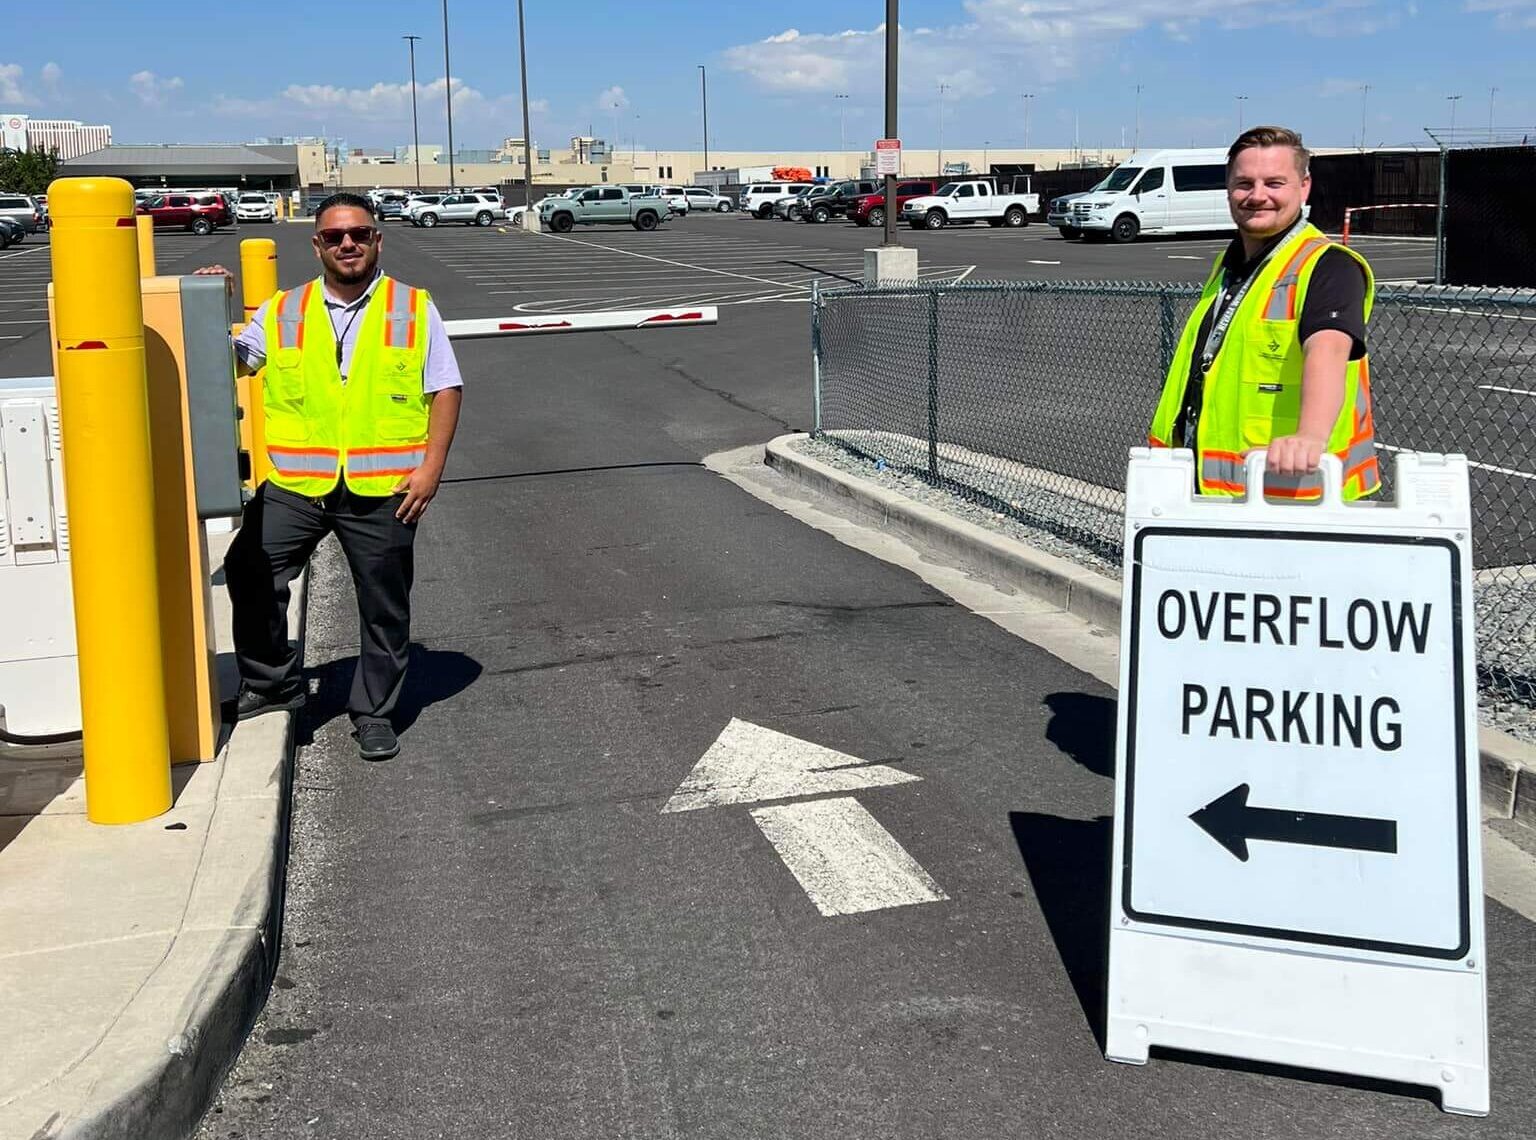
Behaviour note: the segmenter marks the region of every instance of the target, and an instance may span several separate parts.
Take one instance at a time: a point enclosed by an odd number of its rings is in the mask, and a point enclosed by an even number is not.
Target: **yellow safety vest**
[[[1297,328],[1312,273],[1325,249],[1342,249],[1359,263],[1366,276],[1365,316],[1368,320],[1374,304],[1374,277],[1366,260],[1353,250],[1333,242],[1308,223],[1275,250],[1242,299],[1204,379],[1196,441],[1198,488],[1201,494],[1236,497],[1245,495],[1245,457],[1250,451],[1267,447],[1273,438],[1294,434],[1299,427],[1304,357]],[[1348,363],[1343,404],[1327,442],[1327,450],[1339,458],[1344,468],[1343,497],[1350,501],[1379,490],[1380,480],[1375,448],[1368,359]],[[1221,291],[1224,255],[1219,257],[1179,341],[1149,433],[1151,447],[1175,447],[1174,432],[1184,401],[1199,329]],[[1322,494],[1320,473],[1291,477],[1265,476],[1265,494],[1271,498],[1316,499]]]
[[[270,482],[295,493],[316,499],[332,491],[344,475],[347,487],[359,496],[390,496],[402,479],[425,460],[429,405],[423,390],[426,351],[428,294],[383,276],[362,313],[345,383],[337,363],[337,344],[319,280],[274,296],[263,319],[267,350],[263,387],[266,449],[273,468]]]

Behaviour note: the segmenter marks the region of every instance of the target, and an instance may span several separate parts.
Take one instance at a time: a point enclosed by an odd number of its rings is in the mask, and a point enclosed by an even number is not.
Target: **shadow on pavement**
[[[477,660],[459,651],[430,649],[413,642],[405,685],[393,718],[397,732],[407,732],[427,707],[452,698],[470,687],[481,675],[483,667]],[[356,654],[326,662],[306,670],[307,677],[314,683],[312,692],[298,720],[296,746],[311,745],[318,730],[337,717],[346,715],[346,705],[358,659]]]
[[[1114,777],[1117,705],[1114,699],[1080,692],[1062,692],[1050,693],[1043,701],[1053,714],[1046,731],[1046,738],[1061,751],[1094,774],[1108,778]]]
[[[1102,1051],[1106,1004],[1108,919],[1112,831],[1109,816],[1080,821],[1041,813],[1012,812],[1008,818],[1044,917],[1090,1029]]]

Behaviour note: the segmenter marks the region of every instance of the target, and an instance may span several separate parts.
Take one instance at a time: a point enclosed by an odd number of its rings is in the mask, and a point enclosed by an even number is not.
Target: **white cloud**
[[[363,119],[394,119],[410,110],[411,88],[409,83],[381,83],[365,88],[348,88],[329,85],[290,85],[280,94],[283,100],[293,105],[315,111],[348,113]],[[452,98],[455,113],[474,104],[485,102],[485,96],[479,91],[464,84],[462,80],[454,79]],[[443,103],[447,85],[444,79],[440,78],[429,83],[416,85],[418,105],[434,106]]]
[[[1464,7],[1467,12],[1495,14],[1497,25],[1514,28],[1536,28],[1536,0],[1465,0]]]
[[[22,87],[23,68],[18,64],[0,64],[0,103],[16,106],[26,106],[32,102]]]
[[[596,107],[606,111],[611,111],[617,106],[621,110],[630,106],[630,102],[622,86],[615,85],[607,88],[598,94],[596,101]]]
[[[168,97],[185,87],[181,77],[173,77],[162,79],[149,70],[142,70],[129,77],[129,89],[143,105],[150,107],[160,107],[164,105]]]
[[[1359,79],[1337,78],[1331,78],[1322,81],[1315,89],[1315,94],[1324,98],[1331,98],[1348,95],[1360,95],[1365,82]]]
[[[1383,7],[1384,0],[1306,0],[1279,6],[1268,0],[965,0],[965,21],[934,28],[902,28],[902,90],[936,96],[938,82],[948,83],[955,98],[980,97],[1017,87],[1018,82],[1051,83],[1075,76],[1101,52],[1133,34],[1153,29],[1172,39],[1187,40],[1205,25],[1231,30],[1279,23],[1316,35],[1368,34],[1399,19],[1399,9]],[[824,94],[854,88],[879,89],[882,74],[884,27],[821,33],[791,28],[763,40],[726,49],[726,66],[747,75],[758,87],[775,92]],[[1532,0],[1469,0],[1486,4],[1536,3]]]
[[[57,97],[60,92],[60,83],[62,76],[62,70],[56,62],[51,61],[44,64],[40,71],[40,78],[49,97]]]

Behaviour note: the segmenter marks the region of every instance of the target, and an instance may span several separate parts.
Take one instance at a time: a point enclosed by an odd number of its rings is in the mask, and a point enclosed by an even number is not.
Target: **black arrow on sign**
[[[1260,840],[1392,854],[1397,854],[1397,825],[1396,821],[1308,812],[1286,811],[1248,806],[1249,785],[1241,784],[1192,814],[1189,818],[1241,861],[1249,860],[1248,840]]]

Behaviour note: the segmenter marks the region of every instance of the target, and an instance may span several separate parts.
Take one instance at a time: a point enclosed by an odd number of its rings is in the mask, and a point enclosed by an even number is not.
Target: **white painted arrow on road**
[[[751,816],[823,915],[847,914],[948,899],[942,889],[866,809],[850,796],[753,809]],[[920,777],[733,718],[662,809],[664,813],[805,797],[920,781]]]

